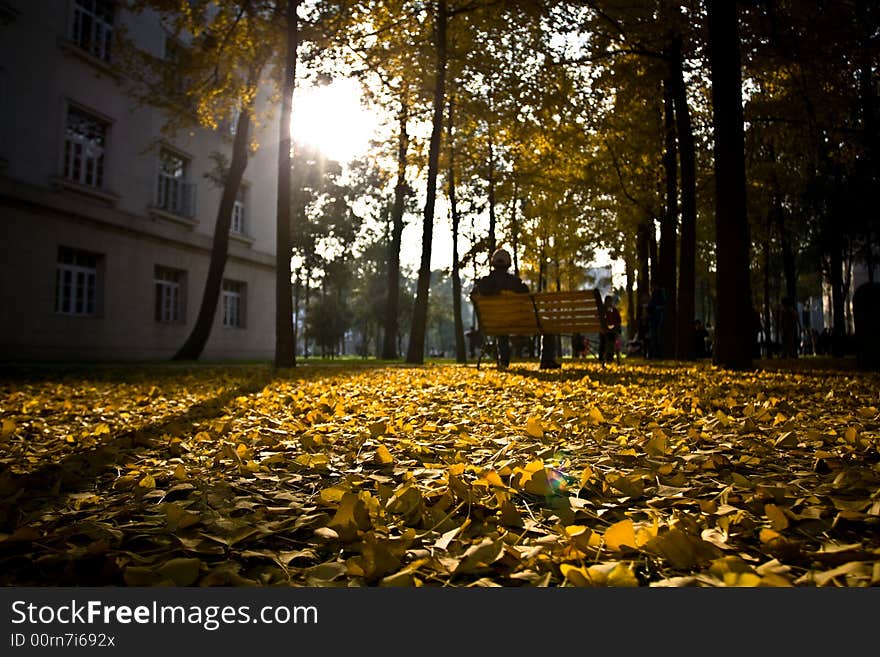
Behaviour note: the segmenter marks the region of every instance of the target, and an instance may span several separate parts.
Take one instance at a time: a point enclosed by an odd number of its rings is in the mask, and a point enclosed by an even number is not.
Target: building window
[[[156,204],[158,208],[175,215],[192,218],[195,214],[195,185],[187,182],[189,163],[187,159],[178,154],[163,148],[160,153]]]
[[[75,107],[69,107],[67,112],[63,178],[79,184],[99,189],[103,186],[104,158],[108,127],[107,123]]]
[[[237,235],[245,235],[246,223],[246,205],[245,201],[246,189],[240,186],[237,196],[233,206],[230,229],[230,232]]]
[[[56,275],[56,281],[55,308],[57,313],[76,316],[96,316],[98,300],[98,278],[99,266],[102,256],[97,254],[65,247],[59,247],[58,252]]]
[[[224,280],[222,284],[222,292],[221,296],[222,308],[222,323],[223,327],[242,328],[245,326],[244,318],[246,285],[242,282],[229,280]]]
[[[154,275],[155,295],[155,321],[162,323],[181,323],[185,321],[185,308],[184,304],[185,280],[186,275],[184,271],[160,266],[156,266]]]
[[[188,93],[192,86],[192,78],[184,73],[189,69],[192,57],[188,46],[171,37],[166,37],[164,47],[164,58],[168,64],[166,69],[165,90],[170,97],[190,108],[195,109],[195,100],[188,97]]]
[[[113,36],[114,0],[74,0],[71,34],[71,40],[79,47],[95,57],[104,61],[109,61]]]

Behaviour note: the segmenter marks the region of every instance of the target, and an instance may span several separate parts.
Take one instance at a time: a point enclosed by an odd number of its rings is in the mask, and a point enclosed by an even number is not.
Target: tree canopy
[[[384,123],[361,162],[340,164],[362,181],[346,193],[347,212],[372,229],[347,233],[347,291],[369,287],[381,302],[371,340],[354,328],[351,343],[374,344],[377,355],[419,363],[424,358],[438,226],[451,225],[454,246],[441,256],[454,289],[455,348],[461,360],[467,281],[480,274],[494,248],[503,244],[514,254],[514,269],[535,289],[573,289],[589,285],[590,270],[603,255],[618,271],[607,292],[621,297],[631,338],[646,331],[647,298],[653,281],[666,298],[660,354],[687,360],[693,357],[693,319],[717,328],[719,364],[748,367],[755,340],[767,356],[779,339],[778,308],[785,297],[813,310],[826,298],[824,322],[833,329],[835,353],[842,354],[853,328],[848,302],[859,270],[872,281],[878,256],[876,216],[866,199],[877,178],[877,11],[860,3],[841,2],[833,11],[824,5],[730,3],[722,24],[736,35],[721,52],[711,49],[720,37],[706,3],[588,1],[498,2],[494,0],[293,2],[293,9],[271,2],[223,2],[211,13],[204,2],[134,2],[158,8],[202,46],[187,54],[185,95],[204,124],[250,98],[254,71],[270,70],[279,82],[285,36],[273,18],[297,15],[300,61],[291,84],[326,83],[337,77],[355,77]],[[326,245],[320,235],[341,217],[339,205],[313,209],[309,220],[287,201],[278,209],[294,208],[291,249],[301,255],[304,270],[315,269]],[[295,157],[278,193],[303,189]],[[729,157],[741,171],[743,184],[721,190]],[[401,256],[404,246],[421,248],[416,271],[406,272]],[[172,70],[158,71],[151,80],[173,90]],[[742,246],[728,259],[732,220]],[[744,313],[754,318],[755,331],[738,329]],[[724,348],[725,335],[738,344],[736,359]],[[406,228],[416,231],[412,244],[402,244]],[[724,136],[728,128],[743,135],[732,142]],[[732,202],[743,209],[727,217]],[[359,277],[372,270],[370,285]]]

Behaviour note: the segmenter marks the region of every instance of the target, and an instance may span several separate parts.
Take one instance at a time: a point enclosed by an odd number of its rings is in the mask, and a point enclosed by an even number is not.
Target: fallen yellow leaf
[[[625,519],[614,524],[607,528],[604,534],[605,545],[612,551],[617,551],[624,547],[629,547],[633,548],[637,547],[634,525],[631,519]]]
[[[538,438],[544,438],[544,429],[540,419],[531,416],[527,421],[525,427],[526,432],[533,437]]]
[[[393,463],[394,459],[390,452],[385,445],[380,444],[377,448],[375,454],[375,462],[381,465],[388,465]]]

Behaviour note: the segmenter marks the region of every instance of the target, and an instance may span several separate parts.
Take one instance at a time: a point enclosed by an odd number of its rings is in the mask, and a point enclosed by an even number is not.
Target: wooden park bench
[[[479,330],[483,339],[480,354],[477,360],[477,370],[485,353],[497,347],[495,341],[500,336],[565,335],[599,333],[607,332],[603,301],[598,289],[554,292],[520,293],[504,292],[498,295],[473,295],[472,299],[477,317]]]

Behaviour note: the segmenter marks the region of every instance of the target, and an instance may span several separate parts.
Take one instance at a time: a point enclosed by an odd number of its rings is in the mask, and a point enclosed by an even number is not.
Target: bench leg
[[[481,361],[484,356],[493,355],[497,365],[498,355],[497,339],[489,338],[485,338],[481,346],[479,355],[477,359],[476,369],[479,369]]]

